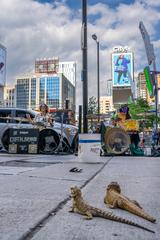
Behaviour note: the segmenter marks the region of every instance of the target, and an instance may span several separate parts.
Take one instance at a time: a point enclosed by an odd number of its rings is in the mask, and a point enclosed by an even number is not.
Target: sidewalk
[[[0,232],[0,239],[5,240],[31,239],[36,240],[69,240],[73,239],[84,240],[103,240],[107,239],[110,240],[114,239],[123,240],[156,240],[160,239],[160,217],[159,213],[160,207],[160,194],[159,190],[160,182],[160,162],[159,158],[119,157],[102,157],[91,163],[78,162],[78,158],[72,155],[68,156],[22,155],[8,155],[0,155],[0,162],[5,161],[10,161],[14,159],[25,162],[30,163],[29,167],[23,166],[19,172],[17,167],[8,166],[11,175],[4,175],[3,168],[7,170],[7,166],[0,166],[0,203],[0,215],[1,219]],[[104,219],[96,218],[90,221],[84,220],[82,215],[74,213],[68,213],[71,203],[69,196],[69,191],[70,187],[76,185],[82,188],[83,195],[87,202],[94,206],[108,210],[105,206],[103,202],[106,186],[112,181],[117,181],[121,186],[123,192],[129,197],[138,201],[144,208],[149,213],[157,218],[157,223],[153,224],[138,217],[121,210],[113,209],[114,213],[145,226],[155,231],[156,235],[134,227]],[[73,167],[83,168],[82,173],[72,173],[68,171]],[[37,167],[40,163],[48,163],[48,165]],[[38,165],[33,165],[34,161]]]

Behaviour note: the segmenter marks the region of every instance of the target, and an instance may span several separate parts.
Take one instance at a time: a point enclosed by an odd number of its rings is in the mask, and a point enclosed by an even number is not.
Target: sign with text
[[[17,129],[19,128],[11,128],[9,131],[9,153],[37,153],[38,151],[38,145],[39,131],[38,129],[30,128],[32,129],[27,128],[23,129],[24,128]]]
[[[35,73],[48,73],[46,74],[50,73],[54,74],[58,73],[59,69],[59,59],[45,59],[43,60],[36,60],[35,63]]]

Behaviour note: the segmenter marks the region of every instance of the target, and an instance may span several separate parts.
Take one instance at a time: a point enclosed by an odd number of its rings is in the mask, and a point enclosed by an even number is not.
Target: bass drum
[[[3,148],[7,151],[9,150],[9,129],[6,129],[2,136],[2,139],[1,140]]]
[[[121,128],[116,128],[118,127],[113,128],[109,128],[109,126],[106,130],[104,138],[105,140],[105,145],[107,152],[113,154],[117,155],[125,153],[128,149],[130,144],[130,137],[127,133],[126,131]]]
[[[42,130],[39,133],[39,145],[38,143],[39,149],[39,153],[50,154],[54,153],[58,146],[60,142],[60,139],[58,133],[52,129],[48,128],[46,128]]]

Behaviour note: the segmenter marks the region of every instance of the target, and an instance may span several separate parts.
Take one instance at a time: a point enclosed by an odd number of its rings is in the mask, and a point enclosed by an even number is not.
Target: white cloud
[[[160,5],[160,0],[137,0],[137,1],[145,4],[149,6],[155,7],[159,7]]]
[[[70,60],[76,61],[78,66],[77,82],[78,90],[77,99],[79,104],[81,97],[81,54],[80,38],[81,26],[81,11],[75,11],[67,6],[65,1],[61,2],[57,1],[52,4],[48,3],[44,4],[31,0],[1,0],[0,29],[0,42],[7,47],[7,74],[8,82],[14,82],[17,75],[33,70],[34,66],[34,60],[37,58],[59,56],[60,60],[64,61]],[[139,21],[143,21],[154,42],[157,58],[159,63],[159,46],[160,36],[157,36],[157,26],[160,22],[160,16],[157,6],[160,6],[160,1],[149,0],[142,1],[138,0],[133,4],[128,5],[120,4],[116,9],[110,8],[104,4],[100,3],[88,7],[88,15],[89,19],[88,26],[88,66],[89,96],[97,96],[96,83],[96,45],[91,36],[95,32],[97,35],[101,45],[100,54],[100,61],[101,95],[105,95],[106,87],[106,80],[111,78],[111,51],[113,46],[118,45],[127,45],[131,47],[135,57],[135,70],[139,71],[146,65],[147,61],[145,53],[144,46],[138,26]],[[91,19],[95,17],[92,23]]]

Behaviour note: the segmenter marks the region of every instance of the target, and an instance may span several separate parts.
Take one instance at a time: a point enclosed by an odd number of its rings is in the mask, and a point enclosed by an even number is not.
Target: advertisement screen
[[[38,73],[56,73],[58,72],[59,64],[59,60],[57,59],[50,59],[46,60],[36,60],[35,63],[35,72]]]
[[[6,80],[6,50],[0,43],[0,85],[4,85]]]
[[[113,53],[112,56],[112,71],[113,87],[120,87],[131,86],[131,85],[133,81],[133,57],[132,53]]]

